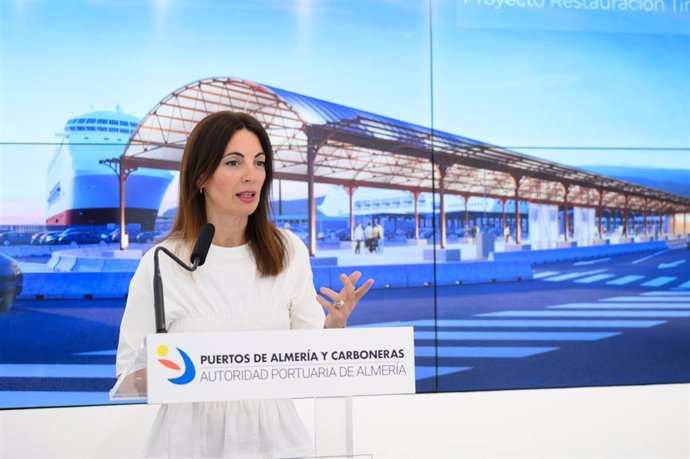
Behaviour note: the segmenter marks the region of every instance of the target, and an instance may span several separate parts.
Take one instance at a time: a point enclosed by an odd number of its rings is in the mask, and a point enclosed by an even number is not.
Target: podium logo
[[[179,354],[182,360],[182,366],[167,358],[169,354],[168,346],[162,344],[157,347],[158,360],[162,365],[168,368],[183,373],[179,376],[167,379],[172,383],[178,385],[182,385],[190,383],[194,379],[196,372],[194,364],[188,354],[179,348],[175,348]]]

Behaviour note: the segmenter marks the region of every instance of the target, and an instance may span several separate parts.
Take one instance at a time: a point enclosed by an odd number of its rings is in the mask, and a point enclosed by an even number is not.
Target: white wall
[[[355,453],[372,454],[376,458],[414,457],[421,458],[645,458],[653,459],[690,458],[690,384],[673,385],[482,392],[404,396],[364,397],[354,399],[354,426]],[[118,458],[139,456],[157,407],[142,405],[24,410],[0,411],[0,458]],[[300,409],[309,409],[309,401],[299,401]]]

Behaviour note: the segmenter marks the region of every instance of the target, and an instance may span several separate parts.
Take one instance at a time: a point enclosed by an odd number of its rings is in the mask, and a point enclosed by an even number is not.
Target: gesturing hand
[[[328,313],[324,324],[324,328],[344,328],[350,315],[355,308],[358,302],[368,291],[374,282],[372,278],[368,279],[360,287],[356,287],[357,282],[362,276],[362,272],[356,271],[347,276],[344,273],[340,275],[340,279],[343,284],[343,288],[338,292],[326,287],[321,287],[319,290],[322,296],[317,295],[316,299]],[[328,297],[330,301],[323,297],[324,296]]]

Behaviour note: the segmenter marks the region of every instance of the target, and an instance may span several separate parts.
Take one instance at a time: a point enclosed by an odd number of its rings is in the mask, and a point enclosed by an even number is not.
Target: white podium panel
[[[266,400],[308,398],[314,400],[314,416],[310,457],[371,457],[365,454],[353,454],[352,395],[408,394],[415,393],[414,336],[412,327],[352,329],[259,331],[153,334],[147,336],[146,345],[130,368],[120,376],[110,395],[113,400],[143,400],[153,404],[165,404],[169,410],[178,405],[195,414],[200,407],[199,402]],[[208,446],[204,433],[194,422],[180,426],[178,416],[173,424],[169,417],[162,435],[169,440],[162,447],[169,457],[200,457]],[[267,440],[236,432],[230,437],[224,436],[232,447],[263,448]],[[271,457],[295,457],[294,453],[273,452]],[[236,427],[244,428],[241,422],[233,418]]]
[[[147,336],[147,375],[149,403],[167,403],[230,400],[292,398],[415,393],[413,331],[411,327],[391,328],[267,331],[208,333],[155,334]]]

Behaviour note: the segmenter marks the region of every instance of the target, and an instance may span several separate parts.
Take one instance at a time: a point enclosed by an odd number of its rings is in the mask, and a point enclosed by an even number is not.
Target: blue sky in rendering
[[[503,0],[457,0],[456,16],[443,10],[433,15],[435,126],[507,147],[580,147],[685,148],[685,151],[579,151],[515,149],[529,154],[572,165],[624,165],[642,167],[690,168],[690,88],[687,84],[690,74],[690,14],[676,15],[639,12],[614,14],[609,11],[573,11],[548,16],[547,7],[526,9],[504,7],[497,11],[485,4],[497,4]],[[540,0],[524,0],[536,3],[550,3]],[[525,23],[534,28],[524,31]]]
[[[690,32],[683,33],[689,23],[687,13],[664,12],[597,16],[602,11],[558,11],[545,17],[543,7],[535,19],[528,11],[496,10],[490,0],[476,0],[470,17],[465,0],[433,0],[430,8],[427,0],[274,0],[254,1],[164,0],[140,1],[118,0],[0,1],[0,210],[20,208],[38,223],[44,218],[46,171],[54,146],[15,144],[54,141],[68,119],[92,110],[114,110],[117,105],[125,112],[141,118],[171,91],[192,81],[213,76],[239,77],[407,121],[508,147],[630,147],[683,148],[687,150],[631,151],[576,151],[520,149],[524,153],[572,165],[622,165],[690,169]]]

